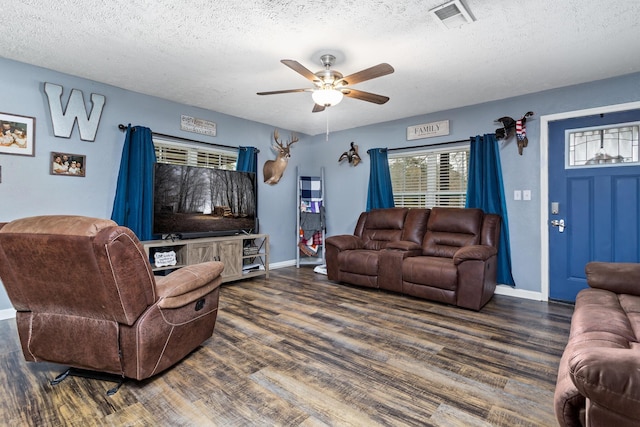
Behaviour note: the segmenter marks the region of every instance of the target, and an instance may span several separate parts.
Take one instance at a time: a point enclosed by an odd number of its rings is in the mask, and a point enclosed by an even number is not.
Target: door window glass
[[[567,168],[635,165],[639,164],[638,141],[640,123],[626,123],[612,127],[602,127],[566,130],[566,148],[567,152],[566,163]]]

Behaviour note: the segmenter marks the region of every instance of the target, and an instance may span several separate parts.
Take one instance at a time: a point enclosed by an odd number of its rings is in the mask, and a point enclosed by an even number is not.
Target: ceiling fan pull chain
[[[326,142],[330,141],[329,140],[329,109],[325,109],[326,121]]]

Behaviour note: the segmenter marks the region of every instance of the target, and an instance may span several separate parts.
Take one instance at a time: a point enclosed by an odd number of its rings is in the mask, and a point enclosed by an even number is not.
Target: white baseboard
[[[503,295],[538,301],[545,301],[542,297],[542,293],[533,291],[518,289],[505,285],[497,285],[496,287],[495,294],[499,295]]]
[[[10,309],[4,309],[0,310],[0,320],[4,320],[11,319],[16,317],[16,310],[12,308],[8,308]]]
[[[269,269],[276,269],[288,267],[297,265],[296,264],[296,260],[288,260],[290,261],[286,261],[275,263],[270,263],[269,265]]]

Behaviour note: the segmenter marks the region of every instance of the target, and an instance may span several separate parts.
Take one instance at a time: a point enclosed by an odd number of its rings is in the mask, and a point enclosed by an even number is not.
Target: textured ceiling
[[[445,30],[427,11],[445,0],[259,0],[255,1],[167,0],[0,0],[4,18],[0,28],[1,56],[143,93],[313,135],[325,132],[328,117],[332,131],[392,120],[640,71],[640,0],[463,0],[476,21],[459,29]],[[257,97],[256,92],[311,87],[310,81],[280,63],[280,59],[294,59],[314,72],[321,69],[320,55],[332,52],[338,59],[333,68],[347,75],[382,62],[393,65],[395,73],[355,85],[354,88],[391,97],[383,106],[348,98],[321,113],[312,113],[313,102],[308,92]]]

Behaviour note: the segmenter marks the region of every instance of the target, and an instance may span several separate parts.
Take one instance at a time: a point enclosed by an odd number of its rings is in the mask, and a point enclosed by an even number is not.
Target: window
[[[430,208],[434,206],[465,207],[468,176],[469,145],[443,149],[433,149],[416,152],[389,155],[389,163],[395,207],[415,207]]]
[[[154,143],[157,161],[159,163],[196,166],[230,170],[235,170],[237,161],[237,152],[198,145],[191,145],[183,143],[177,143],[162,139],[154,138]]]

